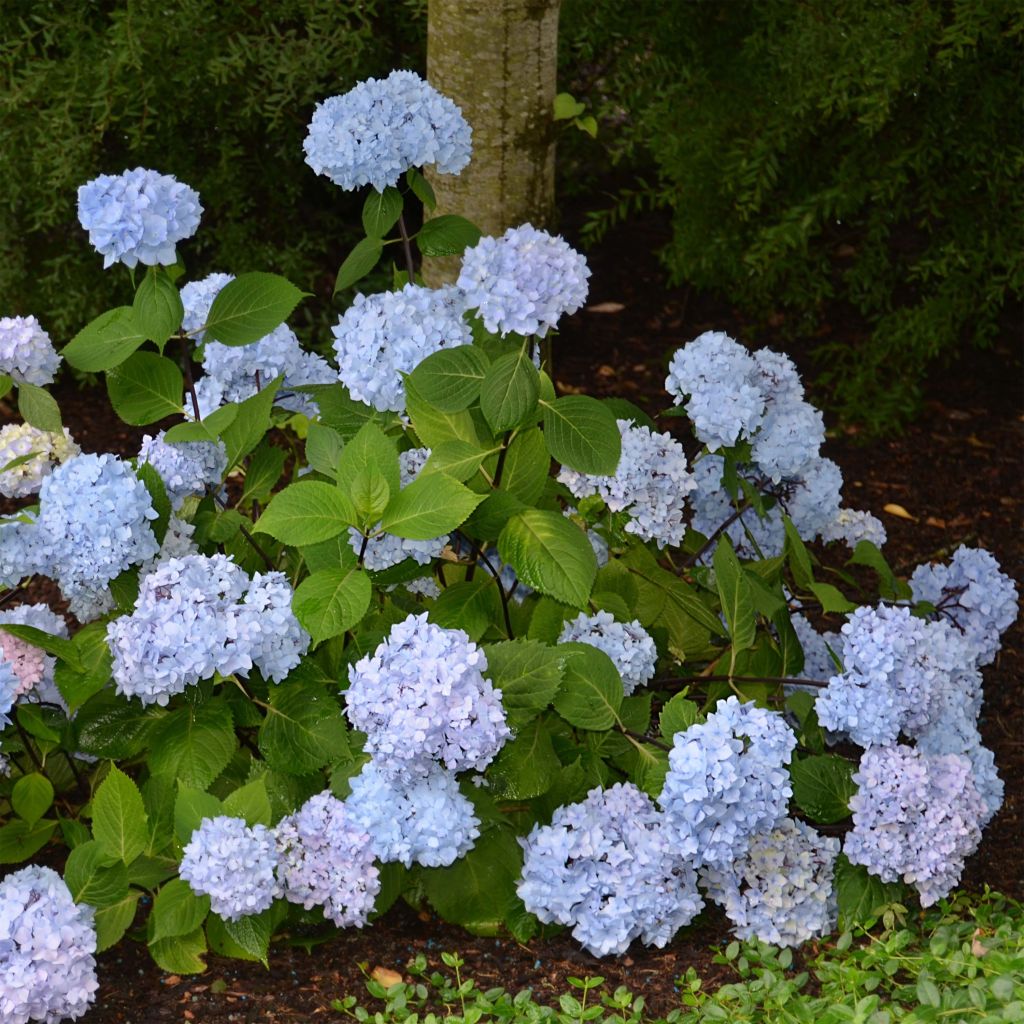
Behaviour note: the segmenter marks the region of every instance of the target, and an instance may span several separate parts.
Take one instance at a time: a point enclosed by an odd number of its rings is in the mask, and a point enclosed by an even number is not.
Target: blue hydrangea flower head
[[[21,692],[22,685],[21,680],[14,666],[9,659],[3,658],[0,662],[0,731],[11,724],[10,713]]]
[[[24,513],[19,518],[0,522],[0,586],[13,587],[26,577],[45,571],[45,553],[40,547],[34,516]]]
[[[209,895],[211,911],[227,921],[236,921],[243,917],[258,914],[269,908],[279,893],[276,875],[278,856],[273,831],[262,825],[247,826],[243,819],[222,815],[211,818],[204,818],[184,849],[179,873],[197,895]]]
[[[585,258],[559,236],[553,236],[528,224],[506,230],[501,238],[484,236],[477,245],[465,251],[457,285],[465,294],[466,308],[477,311],[488,331],[506,336],[509,332],[524,336],[545,336],[563,315],[575,313],[586,301],[590,273]]]
[[[820,634],[803,615],[793,614],[790,620],[801,646],[804,657],[804,666],[800,677],[822,681],[827,680],[836,674],[836,664],[829,649],[838,656],[842,650],[842,638],[840,633],[831,631]]]
[[[674,850],[671,836],[650,798],[631,783],[617,784],[606,790],[593,789],[583,802],[557,808],[549,825],[537,825],[522,842],[524,863],[517,891],[527,909],[545,923],[557,923],[572,927],[574,937],[595,956],[624,953],[632,941],[639,937],[645,944],[664,947],[679,928],[691,921],[703,907],[693,867]]]
[[[833,886],[835,861],[840,849],[840,840],[821,836],[808,824],[786,817],[768,829],[752,836],[746,852],[730,866],[701,869],[701,880],[710,898],[722,906],[733,925],[733,933],[741,940],[759,940],[781,946],[796,946],[811,938],[821,936],[833,930],[837,922],[838,903]]]
[[[44,479],[55,467],[82,452],[65,427],[60,433],[39,430],[26,423],[5,425],[0,431],[0,494],[9,497],[24,497],[38,492]],[[5,468],[18,459],[26,460],[10,468]]]
[[[7,374],[17,383],[27,383],[40,386],[52,383],[59,368],[62,358],[56,351],[49,336],[34,316],[22,317],[0,317],[0,373]]]
[[[566,622],[558,639],[558,643],[579,642],[590,644],[607,654],[616,666],[622,679],[624,693],[627,697],[639,686],[644,686],[654,677],[657,658],[657,650],[653,639],[643,628],[638,620],[622,623],[615,620],[612,614],[606,611],[600,611],[590,616],[582,612],[573,620]]]
[[[784,814],[793,789],[787,769],[797,740],[781,715],[732,698],[720,702],[704,723],[697,723],[676,734],[669,757],[669,769],[659,801],[679,856],[692,858],[696,864],[724,868],[743,855],[753,835],[773,826]]]
[[[50,1024],[81,1017],[94,1000],[98,985],[95,955],[97,944],[93,908],[86,903],[76,904],[65,882],[52,868],[30,865],[8,875],[0,884],[0,1020],[7,1024],[25,1024],[32,1020]]]
[[[173,511],[177,511],[188,497],[193,495],[202,496],[208,487],[218,487],[227,468],[227,452],[223,441],[211,442],[206,441],[171,443],[164,440],[165,432],[161,431],[156,436],[144,435],[138,458],[140,463],[146,462],[155,469],[163,481]]]
[[[806,466],[817,458],[825,438],[824,420],[820,412],[802,399],[781,401],[769,399],[761,425],[753,439],[752,458],[760,470],[774,483],[800,475]]]
[[[484,770],[510,735],[499,691],[482,675],[488,666],[484,652],[461,630],[436,627],[423,612],[396,624],[372,656],[366,656],[349,668],[350,686],[346,693],[346,713],[352,725],[367,734],[366,751],[379,762],[379,770],[392,776],[425,774],[439,761],[448,771]]]
[[[385,79],[368,78],[343,95],[330,97],[316,106],[303,146],[307,165],[347,191],[370,184],[379,192],[395,184],[408,169],[432,164],[440,174],[457,174],[468,164],[471,153],[471,129],[457,106],[412,71],[395,70]]]
[[[234,279],[234,275],[222,273],[213,273],[204,278],[184,284],[180,294],[184,309],[182,327],[184,331],[194,337],[197,343],[202,343],[205,335],[201,329],[206,325],[213,302],[220,290]]]
[[[293,588],[284,572],[272,571],[254,574],[241,605],[235,608],[236,629],[239,645],[247,649],[248,656],[264,678],[277,683],[283,681],[298,664],[311,643],[311,636],[302,628],[292,610]]]
[[[448,866],[472,849],[479,834],[480,821],[475,814],[472,803],[461,793],[454,773],[435,766],[422,775],[394,777],[379,761],[370,760],[351,782],[351,794],[344,802],[353,822],[369,836],[372,850],[382,862],[399,862],[408,867],[415,863],[428,867]]]
[[[275,828],[278,857],[277,875],[284,897],[308,910],[322,905],[325,917],[339,927],[363,927],[373,910],[376,897],[380,890],[379,874],[368,834],[355,823],[349,809],[327,790],[312,797],[295,813],[283,819]]]
[[[139,167],[116,175],[100,175],[78,189],[78,215],[93,247],[104,256],[104,268],[119,261],[132,268],[138,264],[171,266],[175,263],[175,245],[196,232],[203,209],[194,190],[169,175]]]
[[[880,548],[887,542],[887,532],[883,523],[868,511],[840,508],[831,522],[827,523],[820,532],[821,537],[825,542],[843,541],[852,551],[860,540],[866,540]]]

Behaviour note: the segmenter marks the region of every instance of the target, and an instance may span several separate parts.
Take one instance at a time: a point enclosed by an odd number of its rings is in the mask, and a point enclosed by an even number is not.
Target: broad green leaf
[[[368,274],[377,264],[383,251],[383,243],[380,238],[367,238],[361,240],[356,244],[342,263],[338,272],[334,288],[334,294],[351,287]]]
[[[93,834],[101,849],[107,856],[118,859],[127,865],[143,852],[148,840],[147,816],[141,795],[135,783],[117,767],[112,765],[109,773],[97,790],[92,802],[93,824]]]
[[[480,435],[470,411],[466,409],[456,412],[443,412],[421,395],[411,378],[407,378],[405,383],[406,397],[406,410],[412,422],[416,434],[423,445],[432,449],[447,441],[454,440],[462,440],[477,447],[481,445]]]
[[[193,933],[202,925],[210,909],[210,896],[195,894],[187,882],[181,879],[173,879],[161,887],[154,900],[152,912],[152,934],[151,941]]]
[[[242,949],[254,959],[269,967],[267,954],[272,930],[271,919],[272,909],[259,914],[241,917],[236,921],[224,921],[224,929],[228,936]]]
[[[820,603],[824,612],[845,614],[855,609],[856,605],[850,601],[835,587],[830,584],[814,582],[808,587]]]
[[[492,431],[496,435],[520,425],[536,411],[539,394],[539,375],[528,355],[525,345],[517,351],[509,353],[497,359],[487,370],[480,389],[480,408]]]
[[[47,777],[37,772],[20,777],[14,785],[11,795],[11,803],[16,814],[30,825],[34,825],[46,812],[53,803],[54,793],[53,786]]]
[[[556,95],[554,102],[554,120],[569,120],[577,117],[583,114],[585,110],[585,105],[577,101],[570,93],[563,92]]]
[[[320,411],[319,422],[338,431],[343,439],[352,437],[366,422],[373,422],[381,426],[386,426],[395,420],[395,414],[388,412],[382,412],[364,403],[354,400],[343,384],[309,386],[308,391],[315,399]]]
[[[188,786],[200,789],[206,789],[228,764],[237,744],[230,710],[225,703],[207,703],[179,707],[155,725],[150,734],[150,768],[153,773],[176,779]]]
[[[32,646],[37,647],[66,661],[70,664],[79,669],[83,667],[80,661],[78,651],[73,641],[49,633],[35,627],[14,623],[0,623],[0,630],[19,638]]]
[[[133,314],[134,326],[147,338],[153,341],[162,349],[167,339],[181,328],[184,310],[179,291],[161,268],[150,268],[145,273],[133,300]]]
[[[461,528],[461,532],[477,540],[493,541],[498,537],[510,518],[528,507],[525,502],[502,489],[487,494]]]
[[[356,486],[357,480],[369,470],[375,470],[384,476],[390,496],[396,495],[401,488],[400,467],[395,441],[386,435],[376,423],[366,422],[344,446],[336,466],[338,488],[348,496]]]
[[[500,483],[501,491],[510,494],[526,505],[533,505],[538,501],[548,481],[551,461],[543,432],[537,427],[517,432],[509,446]]]
[[[565,466],[583,473],[610,476],[616,472],[621,454],[621,436],[613,413],[595,398],[574,394],[543,405],[544,431],[548,447],[552,455]]]
[[[171,513],[171,506],[163,479],[154,467],[149,462],[141,462],[136,467],[135,474],[144,485],[149,493],[154,510],[157,514],[157,519],[149,522],[158,544],[162,544],[165,537]]]
[[[810,555],[803,541],[788,515],[784,517],[785,540],[784,552],[791,568],[797,585],[809,591],[814,582],[813,566]]]
[[[134,757],[145,748],[150,731],[157,722],[166,717],[167,713],[163,708],[142,705],[136,702],[126,702],[111,695],[103,694],[83,706],[74,720],[78,734],[77,749],[92,756],[119,759]],[[57,669],[57,683],[66,700],[68,687],[61,677],[59,663]],[[100,683],[101,688],[109,679],[109,662],[106,680]],[[107,659],[111,655],[107,648]]]
[[[204,326],[204,341],[214,340],[230,346],[243,346],[260,340],[285,321],[305,294],[284,277],[266,272],[249,272],[238,276],[223,287],[216,295]]]
[[[422,474],[409,485],[393,496],[381,520],[382,529],[397,536],[414,540],[427,540],[441,537],[461,525],[483,499],[483,495],[476,494],[454,479],[443,474]]]
[[[883,910],[888,904],[901,901],[906,886],[899,883],[883,883],[877,876],[870,874],[864,866],[851,864],[845,854],[839,854],[835,867],[835,890],[838,901],[840,929],[846,930],[858,925],[870,928],[879,918]]]
[[[236,415],[219,429],[219,434],[227,450],[229,470],[240,462],[242,458],[257,447],[263,439],[270,424],[270,417],[276,396],[280,387],[281,379],[273,381],[263,381],[261,391],[238,404]]]
[[[663,707],[660,713],[659,722],[660,733],[664,739],[670,742],[676,733],[684,731],[698,720],[699,712],[698,705],[684,694],[679,693],[672,697]]]
[[[293,609],[299,621],[317,643],[346,632],[359,622],[368,610],[372,594],[370,579],[366,573],[357,569],[332,568],[314,572],[299,585],[293,597]]]
[[[144,855],[154,857],[164,852],[173,843],[174,833],[174,807],[176,792],[174,783],[164,777],[151,775],[140,787],[148,819],[148,834],[147,845]]]
[[[128,869],[124,863],[109,856],[98,841],[90,840],[75,847],[68,857],[64,872],[64,879],[76,903],[87,903],[96,908],[100,908],[116,904],[124,899],[129,892]]]
[[[315,544],[301,547],[300,551],[311,574],[326,569],[346,569],[355,568],[357,563],[357,554],[352,548],[347,534],[340,534],[329,540]]]
[[[237,418],[240,407],[238,403],[229,403],[219,407],[200,421],[192,421],[176,424],[166,431],[164,440],[170,443],[183,443],[204,441],[216,443],[222,432]]]
[[[180,415],[183,407],[183,379],[181,371],[175,363],[168,358],[151,352],[136,352],[122,363],[107,371],[107,388],[112,406],[124,422],[134,425],[145,425],[171,415]]]
[[[18,405],[20,414],[28,424],[40,430],[60,434],[63,428],[59,408],[56,401],[45,389],[23,381],[18,386]]]
[[[564,682],[554,701],[554,707],[570,724],[579,728],[596,731],[610,729],[617,721],[624,694],[622,681],[618,671],[608,655],[594,647],[580,643],[560,644],[559,650],[566,656]]]
[[[203,972],[207,967],[202,957],[208,950],[204,933],[201,927],[186,935],[169,937],[150,942],[148,948],[153,959],[162,970],[174,974],[194,974]]]
[[[23,862],[33,856],[50,840],[58,824],[54,819],[42,819],[31,825],[19,819],[0,827],[0,865]]]
[[[718,617],[700,598],[692,586],[660,567],[652,555],[645,548],[637,546],[632,549],[620,560],[628,569],[651,587],[663,606],[670,602],[676,606],[681,614],[686,616],[716,636],[724,636],[724,629]]]
[[[199,828],[204,818],[214,818],[224,813],[222,802],[216,797],[197,788],[179,784],[174,806],[174,831],[178,842],[185,845],[189,842],[194,831]]]
[[[389,186],[381,193],[372,188],[364,203],[362,214],[362,224],[367,236],[372,239],[383,239],[396,223],[403,211],[403,199],[398,189]]]
[[[491,795],[500,800],[530,800],[546,792],[551,786],[562,765],[552,745],[550,721],[543,717],[536,717],[532,721],[518,729],[514,738],[506,742],[488,772]]]
[[[274,496],[254,527],[256,531],[268,534],[285,544],[302,546],[328,540],[355,524],[358,517],[350,499],[337,487],[318,481],[301,481],[291,485]]]
[[[260,824],[267,826],[271,825],[272,811],[265,781],[261,777],[240,787],[226,796],[223,802],[224,814],[244,819],[249,826]]]
[[[756,638],[756,615],[750,582],[743,572],[729,538],[724,535],[719,539],[713,557],[716,584],[722,604],[722,610],[729,628],[731,644],[735,652],[752,646]]]
[[[120,941],[134,920],[139,900],[143,894],[138,890],[130,890],[121,900],[108,906],[99,908],[94,915],[94,925],[97,936],[97,953],[110,949]]]
[[[479,640],[490,626],[501,618],[500,598],[497,587],[489,573],[481,571],[470,581],[460,581],[446,587],[428,611],[430,621],[445,628],[462,629],[475,641]],[[488,646],[488,658],[492,648]]]
[[[410,168],[406,173],[406,180],[415,195],[424,205],[427,211],[433,211],[436,207],[436,197],[432,186],[417,168]]]
[[[417,245],[423,256],[432,257],[461,255],[466,248],[478,244],[482,232],[462,216],[447,214],[427,219],[416,236]]]
[[[85,372],[98,372],[112,369],[133,354],[146,339],[145,334],[136,322],[133,308],[129,306],[120,306],[105,312],[88,324],[61,350],[61,354],[70,366]]]
[[[338,462],[345,442],[337,431],[314,420],[310,425],[307,435],[305,447],[306,461],[312,469],[334,480],[337,478]]]
[[[469,407],[478,396],[490,362],[480,348],[470,345],[462,345],[437,351],[419,363],[409,376],[418,392],[440,412],[457,412]]]
[[[284,449],[275,446],[265,441],[255,451],[245,471],[242,494],[239,499],[238,505],[246,505],[254,501],[264,502],[268,499],[281,476],[288,454]],[[319,428],[324,431],[329,428]]]
[[[834,754],[809,756],[794,760],[790,767],[795,802],[813,821],[824,824],[836,823],[850,814],[849,800],[858,788],[851,778],[856,767],[844,758]]]
[[[905,582],[897,579],[893,570],[878,547],[870,541],[863,539],[857,542],[854,552],[847,564],[866,566],[874,570],[879,579],[881,596],[891,599],[903,598],[910,599],[912,595]]]
[[[488,671],[487,676],[502,693],[502,701],[509,724],[514,728],[518,728],[538,715],[552,700],[558,691],[563,678],[566,658],[560,646],[552,647],[534,640],[517,639],[487,646]]]
[[[422,471],[425,474],[440,472],[461,482],[469,481],[477,473],[485,458],[492,453],[463,441],[453,440],[444,443],[433,449]]]

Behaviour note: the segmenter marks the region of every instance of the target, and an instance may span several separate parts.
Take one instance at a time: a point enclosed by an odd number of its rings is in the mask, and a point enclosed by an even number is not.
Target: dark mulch
[[[540,999],[565,990],[567,976],[604,975],[610,988],[622,983],[646,997],[650,1012],[663,1014],[679,1003],[674,981],[692,965],[712,987],[732,972],[712,962],[712,947],[728,938],[726,923],[714,910],[660,951],[635,946],[628,956],[601,961],[584,954],[567,935],[521,945],[506,938],[476,937],[401,905],[365,932],[347,932],[310,952],[281,945],[272,950],[270,969],[211,956],[207,973],[190,979],[163,975],[152,965],[143,946],[127,943],[100,956],[101,987],[96,1007],[82,1024],[113,1024],[337,1021],[345,1018],[328,1007],[333,997],[365,993],[363,971],[381,967],[401,972],[418,952],[439,968],[441,951],[459,951],[481,987],[533,988]],[[826,449],[844,470],[848,503],[880,514],[889,532],[888,558],[906,573],[920,561],[946,555],[962,542],[989,547],[1012,576],[1024,578],[1024,534],[1020,531],[1024,501],[1020,481],[1022,433],[1019,324],[1012,323],[995,351],[970,356],[932,376],[926,414],[902,437],[863,445],[856,435],[836,434]],[[708,328],[722,329],[742,338],[748,335],[743,318],[722,302],[663,287],[652,251],[661,238],[654,221],[622,229],[592,254],[591,309],[576,316],[556,341],[556,377],[562,390],[623,395],[654,411],[666,405],[662,389],[666,359],[676,347]],[[1007,786],[1006,803],[965,872],[963,886],[975,890],[988,886],[1024,898],[1020,861],[1024,799],[1024,671],[1024,632],[1019,621],[1006,636],[998,663],[987,670],[983,731]],[[73,433],[86,450],[136,451],[141,432],[120,425],[108,415],[102,396],[64,384],[60,403]],[[805,348],[788,346],[805,374],[812,369]],[[886,503],[902,506],[911,519],[883,512]],[[777,348],[787,347],[769,334],[760,341]],[[828,325],[834,337],[843,337],[843,324]]]

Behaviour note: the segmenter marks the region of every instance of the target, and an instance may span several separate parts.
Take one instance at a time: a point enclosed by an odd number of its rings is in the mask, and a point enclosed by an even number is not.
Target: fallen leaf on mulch
[[[620,312],[626,308],[623,303],[612,301],[607,301],[585,307],[587,312],[603,314],[612,314]]]
[[[394,985],[401,983],[403,979],[401,974],[395,971],[378,965],[371,973],[371,977],[386,989]]]
[[[913,521],[917,521],[917,517],[913,516],[901,505],[893,503],[888,503],[883,506],[883,511],[891,515],[901,518]]]

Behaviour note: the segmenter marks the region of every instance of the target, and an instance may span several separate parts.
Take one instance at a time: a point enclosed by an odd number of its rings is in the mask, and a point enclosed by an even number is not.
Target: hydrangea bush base
[[[926,906],[950,891],[1003,796],[998,773],[978,734],[982,676],[1015,612],[1016,588],[987,553],[962,549],[949,567],[920,567],[907,585],[881,554],[884,531],[871,514],[842,508],[840,470],[821,454],[823,426],[788,358],[709,332],[677,351],[667,381],[678,439],[628,403],[556,394],[537,345],[585,301],[589,273],[582,255],[528,224],[487,240],[460,218],[435,216],[404,246],[406,203],[434,204],[419,164],[456,174],[469,158],[470,132],[455,106],[406,72],[321,104],[310,128],[308,163],[343,188],[371,184],[363,219],[367,235],[338,271],[339,287],[359,281],[393,244],[402,257],[393,292],[356,298],[335,328],[337,365],[302,349],[285,322],[303,296],[286,279],[259,272],[186,281],[173,249],[195,230],[203,208],[190,188],[143,168],[82,186],[80,218],[106,262],[137,268],[135,293],[82,330],[59,354],[34,318],[0,320],[1,390],[16,388],[26,426],[8,434],[0,488],[23,506],[0,523],[0,811],[0,852],[16,864],[54,842],[68,849],[63,878],[31,866],[0,882],[0,977],[13,995],[4,1022],[80,1016],[95,991],[93,954],[127,937],[145,941],[159,966],[181,974],[203,970],[206,951],[266,961],[272,936],[313,926],[364,927],[400,897],[477,931],[505,930],[524,942],[545,926],[566,926],[596,956],[623,952],[634,939],[662,947],[710,901],[722,904],[738,935],[791,945],[874,913],[913,885]],[[104,376],[113,409],[131,425],[180,417],[130,459],[78,451],[47,391],[60,360]],[[459,285],[431,292],[417,278],[412,243],[425,255],[464,254]],[[55,579],[75,621],[23,600],[33,575]],[[823,541],[830,567],[848,562],[874,570],[877,595],[821,565],[803,541]],[[866,747],[860,762],[828,749],[837,736]],[[814,829],[850,820],[844,841]]]

